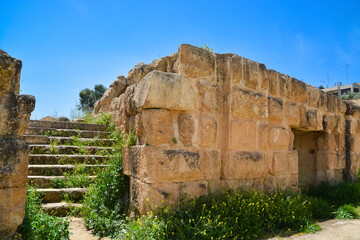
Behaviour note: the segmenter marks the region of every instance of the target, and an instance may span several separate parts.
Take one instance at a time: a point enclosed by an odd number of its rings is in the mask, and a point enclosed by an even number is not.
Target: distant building
[[[356,93],[360,92],[360,83],[355,83],[346,85],[342,85],[341,82],[336,85],[336,86],[328,88],[323,89],[323,91],[328,92],[336,96],[339,96],[345,94],[352,93]]]

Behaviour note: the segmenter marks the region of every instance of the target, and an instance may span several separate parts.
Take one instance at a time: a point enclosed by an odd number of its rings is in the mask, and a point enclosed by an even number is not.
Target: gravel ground
[[[360,240],[360,220],[340,220],[334,219],[336,220],[330,220],[318,223],[321,226],[322,230],[317,232],[313,234],[297,234],[290,237],[278,237],[267,239],[270,240],[276,240],[280,239],[285,240],[285,239],[298,240]]]

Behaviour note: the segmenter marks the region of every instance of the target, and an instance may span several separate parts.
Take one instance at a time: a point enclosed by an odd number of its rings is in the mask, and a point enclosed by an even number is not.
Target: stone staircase
[[[107,155],[112,153],[112,141],[110,138],[110,132],[106,131],[106,125],[89,124],[66,122],[36,121],[32,120],[24,136],[24,140],[28,142],[30,146],[30,151],[28,171],[28,184],[35,187],[42,194],[43,206],[48,213],[58,216],[66,216],[70,211],[79,210],[81,207],[81,201],[86,191],[86,187],[91,180],[95,178],[97,173],[105,167],[108,159]],[[69,182],[70,178],[73,181]]]

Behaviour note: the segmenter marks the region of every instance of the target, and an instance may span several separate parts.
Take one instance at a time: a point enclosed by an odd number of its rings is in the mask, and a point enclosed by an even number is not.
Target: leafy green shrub
[[[327,182],[323,182],[318,186],[314,187],[310,187],[307,193],[310,196],[321,198],[327,201],[331,205],[338,207],[345,204],[351,204],[358,205],[360,202],[360,182],[348,183],[350,182],[343,182],[336,186],[332,186]]]
[[[354,219],[359,218],[359,214],[354,206],[350,204],[346,204],[344,205],[339,207],[337,211],[336,212],[336,218],[341,219]]]
[[[313,223],[311,219],[310,204],[309,199],[291,191],[287,191],[275,193],[269,195],[258,191],[228,191],[224,194],[218,195],[210,195],[191,200],[183,204],[182,207],[174,211],[169,211],[167,207],[159,210],[157,217],[150,216],[141,218],[136,222],[130,222],[124,225],[126,230],[118,235],[139,236],[143,237],[144,232],[153,232],[156,224],[157,231],[157,239],[252,239],[257,238],[268,232],[301,230]],[[152,239],[150,238],[129,238],[132,239]]]
[[[355,99],[359,99],[360,97],[360,93],[354,93],[356,92],[351,93],[351,92],[347,94],[343,94],[339,97],[344,100]]]
[[[334,209],[328,202],[323,199],[319,198],[310,198],[311,203],[310,210],[312,213],[313,218],[318,219],[329,219],[333,218],[334,213]]]
[[[32,188],[28,188],[26,199],[25,217],[22,225],[19,227],[18,232],[22,234],[23,239],[32,240],[41,240],[45,239],[62,240],[69,239],[69,223],[66,219],[62,219],[52,216],[45,214],[41,208],[41,199],[38,193]]]
[[[117,232],[115,239],[133,239],[150,240],[154,239],[158,240],[165,239],[166,225],[164,220],[161,220],[157,217],[152,215],[145,215],[140,217],[135,221],[130,221],[128,218],[125,225],[127,230]]]
[[[301,232],[308,234],[311,233],[316,233],[314,232],[319,231],[323,229],[318,225],[312,221],[306,221],[305,226],[304,224],[302,228],[301,227]]]
[[[104,112],[102,112],[100,116],[97,117],[94,121],[95,124],[99,124],[106,125],[109,131],[113,131],[115,128],[115,126],[113,122],[112,121],[112,117],[111,115]]]
[[[93,183],[89,188],[84,198],[82,212],[87,228],[94,230],[94,232],[101,236],[108,235],[112,235],[119,227],[123,222],[125,212],[126,213],[129,206],[129,178],[123,174],[121,152],[116,154],[109,160],[109,165],[103,172],[99,173]]]
[[[126,146],[130,147],[136,145],[137,141],[137,137],[135,133],[135,131],[130,131],[128,135],[127,134],[126,142]]]

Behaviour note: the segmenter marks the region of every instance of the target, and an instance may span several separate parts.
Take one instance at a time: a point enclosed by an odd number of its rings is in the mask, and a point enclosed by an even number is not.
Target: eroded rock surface
[[[5,52],[0,49],[0,239],[6,239],[11,237],[23,220],[25,212],[25,205],[28,157],[28,144],[23,139],[23,135],[27,127],[31,113],[34,109],[35,105],[35,97],[28,95],[19,95],[20,89],[20,75],[22,63],[18,60],[11,57]]]
[[[176,205],[184,195],[189,198],[196,197],[212,191],[240,187],[261,189],[267,192],[288,187],[297,188],[306,188],[310,185],[326,181],[336,184],[345,179],[351,181],[357,179],[360,154],[360,106],[337,98],[287,75],[268,69],[264,65],[239,56],[235,54],[215,54],[190,45],[184,44],[179,47],[178,53],[156,60],[150,64],[139,64],[130,71],[128,77],[119,77],[110,87],[95,107],[95,114],[105,111],[112,114],[117,127],[126,133],[135,129],[137,137],[137,145],[123,151],[124,172],[131,177],[131,201],[141,214],[161,204]]]

